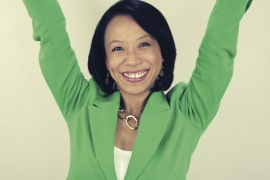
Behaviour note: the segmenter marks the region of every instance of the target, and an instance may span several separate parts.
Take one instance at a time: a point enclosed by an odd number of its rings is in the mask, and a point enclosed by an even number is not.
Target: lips
[[[141,71],[131,72],[124,72],[122,73],[125,79],[130,82],[138,82],[143,80],[147,74],[148,72],[148,70],[139,70]]]

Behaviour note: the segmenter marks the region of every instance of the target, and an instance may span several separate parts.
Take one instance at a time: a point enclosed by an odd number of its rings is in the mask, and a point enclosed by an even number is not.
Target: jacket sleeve
[[[70,46],[70,41],[66,29],[66,24],[65,19],[59,4],[58,4],[57,0],[23,0],[23,1],[32,20],[33,30],[33,39],[40,42],[39,60],[41,69],[44,77],[60,109],[64,117],[66,118],[77,112],[82,106],[86,98],[87,92],[90,84],[84,78],[78,66],[77,60],[74,52]]]
[[[217,0],[215,5],[211,13],[210,17],[204,37],[199,49],[199,54],[196,63],[196,67],[193,72],[192,76],[184,92],[180,97],[180,109],[191,123],[199,129],[205,130],[216,114],[218,110],[222,96],[223,96],[233,74],[233,62],[236,55],[236,50],[238,37],[239,25],[240,21],[253,0]]]

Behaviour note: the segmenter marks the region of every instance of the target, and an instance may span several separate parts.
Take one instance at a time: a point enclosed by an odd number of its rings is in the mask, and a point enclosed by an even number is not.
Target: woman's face
[[[150,93],[150,89],[154,86],[155,81],[160,72],[163,60],[158,42],[150,35],[141,28],[130,16],[123,15],[121,16],[117,16],[111,20],[106,29],[105,36],[106,64],[108,71],[109,69],[110,74],[115,81],[120,92],[134,95],[141,94]]]

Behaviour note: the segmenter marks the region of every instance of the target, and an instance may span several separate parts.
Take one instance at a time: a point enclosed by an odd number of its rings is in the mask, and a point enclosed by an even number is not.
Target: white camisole
[[[132,153],[132,151],[126,151],[118,148],[114,146],[114,159],[115,169],[117,177],[118,180],[124,180],[125,175],[127,170]]]

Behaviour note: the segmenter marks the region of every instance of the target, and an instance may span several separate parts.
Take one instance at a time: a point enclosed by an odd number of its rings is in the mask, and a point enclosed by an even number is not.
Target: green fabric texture
[[[152,93],[147,103],[141,118],[141,122],[134,146],[132,155],[125,179],[130,180],[138,179],[143,180],[185,180],[188,170],[191,157],[201,136],[217,113],[221,99],[231,79],[233,71],[233,61],[235,56],[238,36],[239,23],[252,1],[248,0],[217,0],[209,20],[205,35],[199,49],[199,53],[196,63],[196,67],[188,84],[180,83],[175,86],[166,94],[160,91]],[[104,93],[93,79],[85,80],[78,66],[75,54],[71,47],[68,35],[65,26],[65,19],[57,0],[23,0],[33,23],[33,36],[35,41],[40,41],[40,51],[39,56],[40,66],[45,79],[68,125],[70,136],[70,167],[67,180],[84,180],[88,179],[101,180],[105,179],[116,180],[114,164],[114,145],[117,115],[120,101],[120,93],[116,92],[106,98]]]

